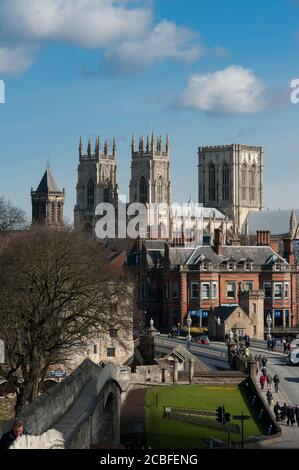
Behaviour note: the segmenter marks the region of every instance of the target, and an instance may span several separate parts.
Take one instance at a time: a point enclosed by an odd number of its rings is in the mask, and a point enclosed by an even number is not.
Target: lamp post
[[[191,335],[190,329],[192,324],[192,320],[190,314],[188,314],[187,321],[188,331],[187,342],[187,346],[189,346],[192,338]]]
[[[222,325],[221,324],[221,320],[219,316],[215,318],[216,330],[216,340],[218,337],[218,326]]]
[[[146,318],[147,310],[144,310],[144,337],[146,334]]]
[[[268,339],[271,339],[271,331],[272,319],[269,313],[268,314],[266,320],[266,321],[268,328]]]

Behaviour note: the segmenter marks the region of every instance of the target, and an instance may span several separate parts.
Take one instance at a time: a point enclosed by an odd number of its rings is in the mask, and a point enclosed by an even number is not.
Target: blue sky
[[[197,201],[197,147],[201,145],[240,143],[264,146],[265,155],[265,207],[287,208],[297,206],[299,155],[298,127],[299,105],[289,103],[289,81],[299,77],[299,0],[216,0],[209,2],[202,0],[157,0],[153,1],[73,0],[2,0],[0,7],[0,77],[6,84],[6,104],[0,104],[0,193],[25,210],[30,217],[30,189],[36,188],[49,160],[58,185],[66,188],[66,217],[72,222],[78,160],[78,142],[81,134],[86,146],[88,138],[117,139],[118,151],[118,179],[121,193],[128,193],[130,174],[130,140],[132,132],[137,136],[148,133],[153,125],[154,134],[171,135],[171,167],[173,200],[184,202],[191,195]],[[66,12],[61,3],[69,7]],[[44,5],[41,12],[37,6]]]

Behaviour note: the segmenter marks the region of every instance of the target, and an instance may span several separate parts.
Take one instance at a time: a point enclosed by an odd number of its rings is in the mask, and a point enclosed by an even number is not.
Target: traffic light
[[[224,414],[224,423],[228,423],[230,420],[230,418],[231,414],[227,412]]]
[[[221,423],[223,423],[224,413],[224,407],[219,406],[216,410],[216,420]]]

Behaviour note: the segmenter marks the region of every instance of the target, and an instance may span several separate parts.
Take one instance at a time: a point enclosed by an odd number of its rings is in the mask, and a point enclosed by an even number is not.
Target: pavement
[[[299,405],[299,391],[298,387],[299,381],[299,368],[288,366],[287,367],[285,358],[282,354],[276,355],[273,358],[273,353],[268,353],[266,356],[268,360],[266,369],[267,368],[273,377],[276,373],[279,377],[280,381],[278,393],[274,392],[274,385],[272,385],[272,392],[275,404],[278,401],[280,405],[286,404],[289,405]],[[290,448],[299,449],[299,428],[296,421],[294,426],[289,426],[285,423],[278,422],[281,428],[282,434],[282,439],[280,443],[267,446],[267,448]],[[266,401],[267,387],[266,389],[261,391]],[[270,409],[274,417],[273,407],[275,405],[271,405]],[[256,379],[259,380],[260,373]],[[259,390],[261,386],[258,384]]]

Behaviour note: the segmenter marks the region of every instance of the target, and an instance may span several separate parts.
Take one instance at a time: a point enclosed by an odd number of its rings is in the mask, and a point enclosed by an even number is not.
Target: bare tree
[[[85,236],[68,230],[50,230],[43,227],[37,227],[29,231],[26,231],[12,238],[0,255],[0,336],[6,344],[7,366],[0,368],[0,375],[14,385],[16,392],[16,414],[27,403],[33,400],[39,392],[41,383],[50,365],[66,361],[86,344],[86,339],[97,334],[100,329],[110,329],[115,325],[127,330],[131,324],[132,311],[128,311],[128,287],[126,283],[115,278],[115,273],[111,270],[101,249],[98,244]]]
[[[0,197],[0,232],[8,232],[16,230],[21,230],[25,228],[27,223],[26,220],[26,216],[24,211],[14,206],[8,201],[3,198],[5,197]]]

